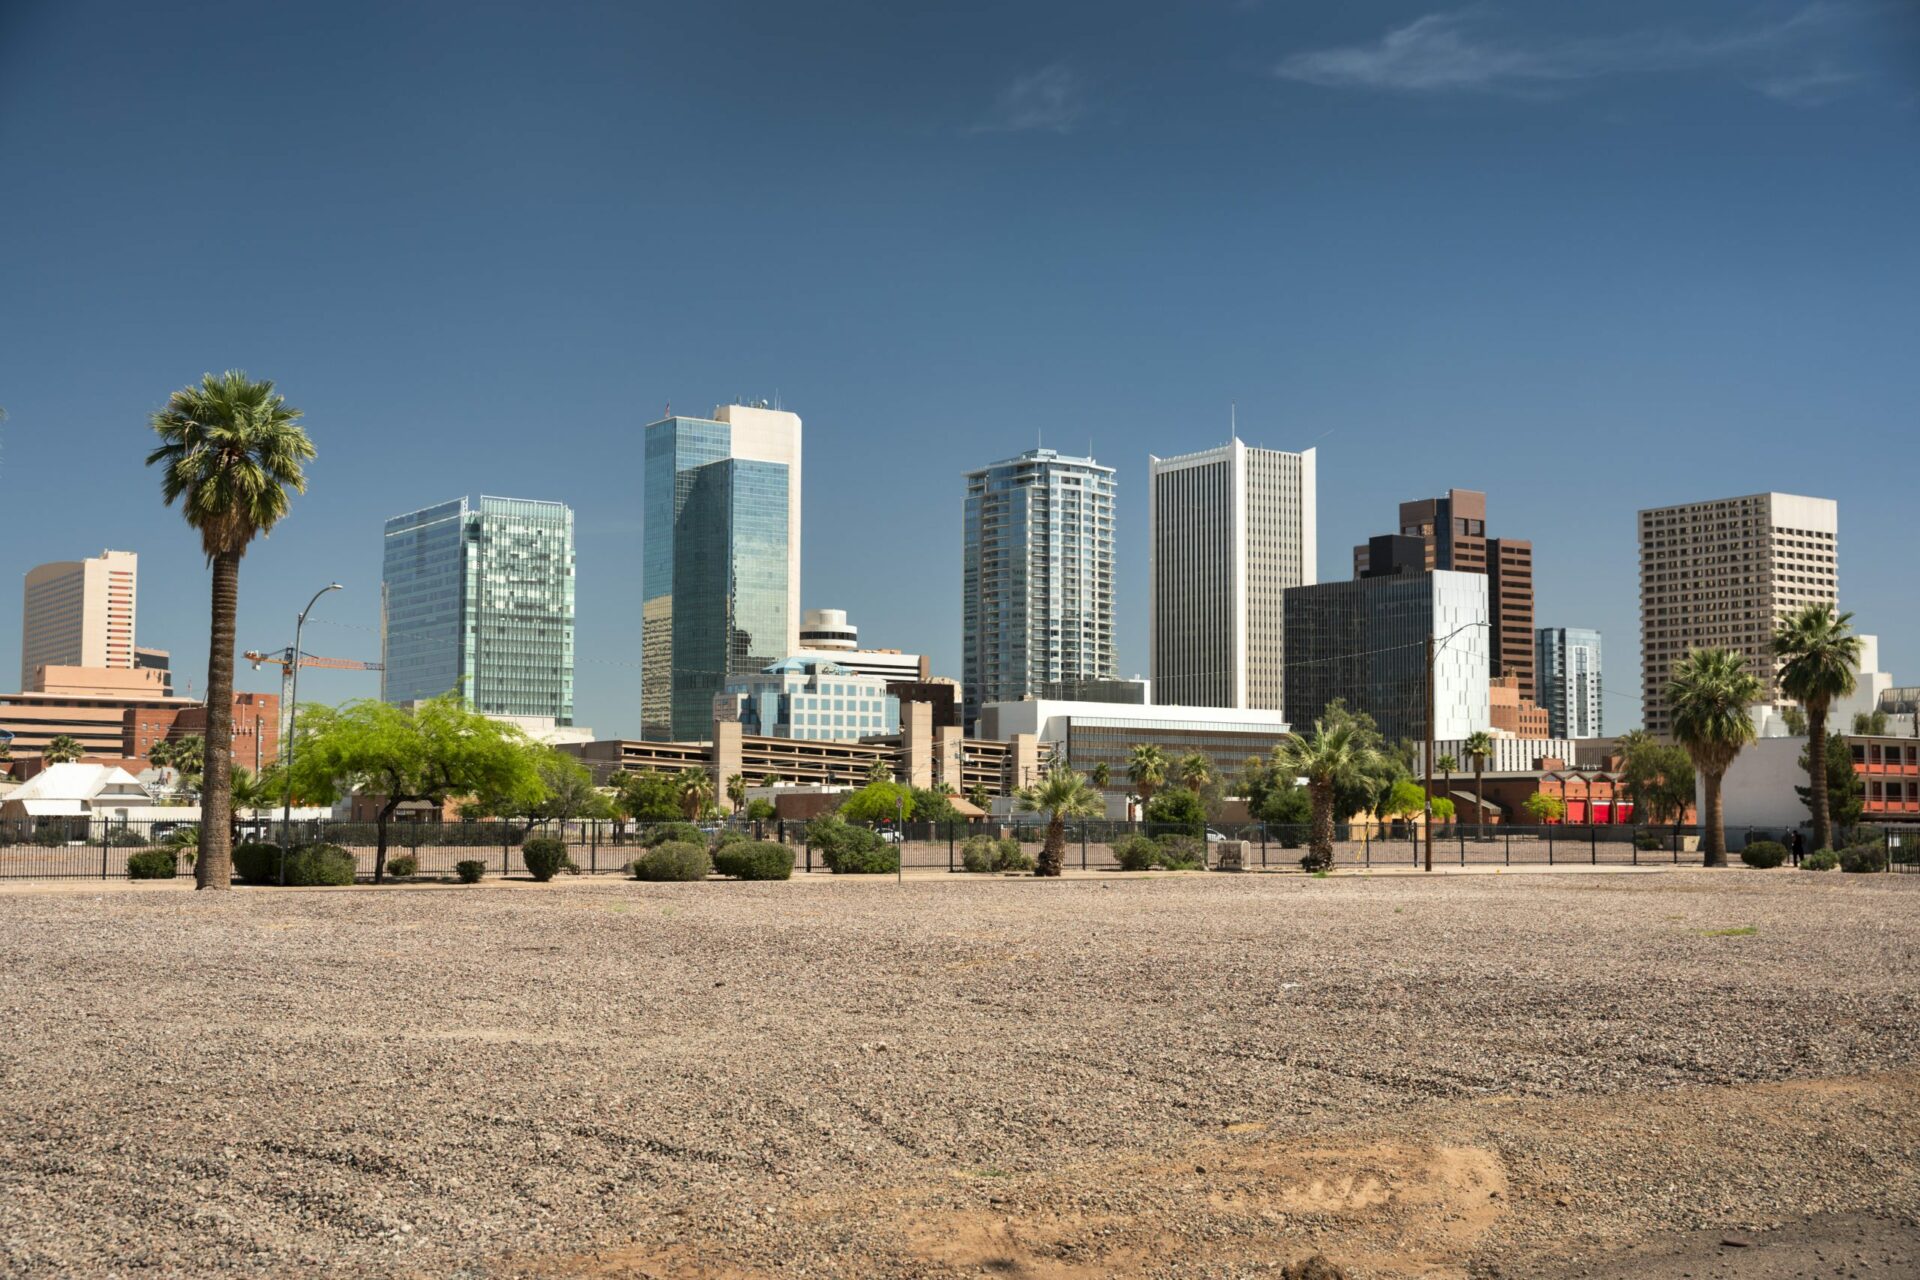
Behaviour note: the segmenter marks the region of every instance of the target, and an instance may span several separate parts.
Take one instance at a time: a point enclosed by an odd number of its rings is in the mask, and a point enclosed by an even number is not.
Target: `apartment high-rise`
[[[1150,457],[1151,681],[1156,704],[1283,710],[1285,706],[1284,592],[1317,581],[1316,450],[1293,453],[1253,447],[1236,438],[1224,447],[1168,458]]]
[[[1489,577],[1490,675],[1516,678],[1522,702],[1537,702],[1539,689],[1535,658],[1533,555],[1531,541],[1488,537],[1486,529],[1487,504],[1484,492],[1450,489],[1445,496],[1400,503],[1397,535],[1417,540],[1424,548],[1424,568],[1481,573]],[[1372,570],[1370,543],[1354,547],[1354,577],[1367,577]]]
[[[1536,634],[1536,662],[1541,699],[1549,718],[1549,737],[1556,739],[1590,739],[1604,736],[1603,719],[1602,639],[1599,631],[1579,628],[1539,628]]]
[[[1691,649],[1717,647],[1741,652],[1764,685],[1763,702],[1778,702],[1777,660],[1769,645],[1776,622],[1791,611],[1813,602],[1837,603],[1837,504],[1832,500],[1777,493],[1760,494],[1646,510],[1639,512],[1643,715],[1648,732],[1671,737],[1672,723],[1664,692],[1675,664]]]
[[[46,563],[27,572],[25,579],[22,628],[22,689],[32,691],[40,667],[55,666],[131,670],[135,665],[135,627],[138,554],[107,549],[97,557],[79,561]]]
[[[573,724],[575,564],[573,513],[564,503],[483,496],[475,503],[465,497],[390,519],[385,523],[382,598],[383,698],[391,703],[426,699],[457,691],[481,714],[549,719],[561,726]]]
[[[963,522],[963,716],[971,726],[986,703],[1035,696],[1050,682],[1107,678],[1114,676],[1114,471],[1088,457],[1069,457],[1050,449],[1038,448],[967,474]]]
[[[670,415],[645,427],[644,534],[642,581],[642,727],[649,740],[705,740],[711,733],[714,698],[731,675],[755,674],[799,649],[802,424],[799,416],[761,404],[719,406],[710,420]]]

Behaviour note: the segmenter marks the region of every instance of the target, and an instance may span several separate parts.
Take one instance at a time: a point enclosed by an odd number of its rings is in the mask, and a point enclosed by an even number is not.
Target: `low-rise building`
[[[1171,764],[1193,751],[1207,756],[1217,778],[1236,776],[1249,756],[1265,757],[1290,734],[1288,722],[1276,712],[1255,708],[1169,706],[1039,700],[987,703],[982,712],[980,727],[984,738],[1007,740],[1028,734],[1037,742],[1041,756],[1065,761],[1084,774],[1106,764],[1109,774],[1108,791],[1118,793],[1133,789],[1126,770],[1134,746],[1157,745]]]

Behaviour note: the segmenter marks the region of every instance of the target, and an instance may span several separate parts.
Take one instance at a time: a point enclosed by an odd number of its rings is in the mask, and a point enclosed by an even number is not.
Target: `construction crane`
[[[295,650],[290,645],[279,652],[245,651],[243,657],[251,662],[254,670],[259,670],[264,665],[279,665],[282,669],[282,684],[280,700],[280,723],[281,741],[284,742],[291,710],[292,687],[295,668]],[[311,669],[359,670],[379,672],[385,670],[381,663],[350,659],[323,657],[303,652],[299,657],[298,667]]]

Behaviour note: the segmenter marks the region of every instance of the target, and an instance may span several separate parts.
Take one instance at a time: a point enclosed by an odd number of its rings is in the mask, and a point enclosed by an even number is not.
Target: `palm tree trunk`
[[[1475,756],[1476,809],[1476,836],[1484,836],[1485,832],[1481,829],[1487,821],[1484,803],[1483,757]]]
[[[1310,810],[1311,824],[1309,842],[1309,853],[1317,869],[1330,868],[1333,859],[1334,803],[1332,783],[1312,782],[1310,786]]]
[[[1701,771],[1706,804],[1705,827],[1702,837],[1703,862],[1706,867],[1726,866],[1723,811],[1721,792],[1721,775],[1716,772]]]
[[[1810,803],[1815,850],[1832,848],[1832,836],[1826,756],[1827,731],[1826,727],[1827,707],[1810,701],[1808,708],[1808,766]]]
[[[227,890],[232,887],[231,769],[233,682],[239,553],[227,552],[213,557],[212,572],[210,649],[206,694],[206,726],[204,746],[200,848],[195,870],[196,890]]]
[[[1036,875],[1057,877],[1062,874],[1065,853],[1063,817],[1057,813],[1051,817],[1036,869]]]
[[[1445,798],[1451,800],[1451,776],[1449,771],[1443,775],[1443,785]],[[1457,823],[1457,812],[1452,821]]]

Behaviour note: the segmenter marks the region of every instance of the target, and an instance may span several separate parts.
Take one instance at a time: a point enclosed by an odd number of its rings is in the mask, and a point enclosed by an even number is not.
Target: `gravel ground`
[[[1688,1256],[1807,1259],[1778,1274],[1919,1274],[1920,878],[1684,871],[1652,875],[1348,878],[1185,876],[1055,883],[980,879],[661,885],[620,881],[194,895],[165,886],[0,895],[0,1275],[1231,1276],[1266,1274],[1320,1251],[1353,1276],[1595,1276],[1723,1274]]]

